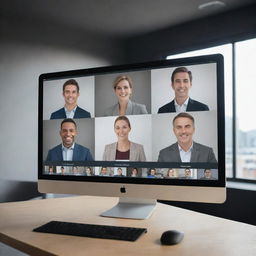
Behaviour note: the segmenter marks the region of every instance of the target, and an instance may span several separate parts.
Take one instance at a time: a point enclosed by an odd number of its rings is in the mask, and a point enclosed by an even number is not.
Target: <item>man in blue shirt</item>
[[[52,113],[50,119],[55,119],[74,118],[90,118],[91,114],[87,111],[79,107],[78,108],[77,102],[79,95],[79,87],[78,82],[74,79],[70,79],[65,82],[63,86],[63,95],[65,102],[65,106],[62,108]]]
[[[68,119],[64,119],[61,124],[60,137],[61,135],[62,140],[62,144],[59,145],[49,150],[47,156],[46,161],[93,161],[93,158],[91,154],[89,149],[83,146],[76,143],[75,142],[75,138],[77,134],[77,126],[74,120],[69,118]]]

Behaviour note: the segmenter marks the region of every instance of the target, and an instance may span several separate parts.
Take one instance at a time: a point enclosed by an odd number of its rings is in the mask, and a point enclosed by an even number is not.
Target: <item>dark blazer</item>
[[[75,143],[73,154],[73,158],[72,161],[93,161],[93,158],[91,154],[89,149],[85,147]],[[62,148],[62,144],[59,145],[49,150],[48,153],[46,160],[47,161],[63,161]]]
[[[77,106],[74,116],[74,119],[79,118],[90,118],[91,116],[91,114],[87,111]],[[50,119],[65,119],[66,117],[66,113],[64,107],[52,113]]]
[[[214,154],[213,149],[211,148],[195,142],[193,142],[193,146],[191,154],[191,158],[190,162],[198,162],[217,163],[217,161]],[[161,150],[160,149],[158,160],[160,162],[181,162],[180,154],[178,146],[177,142],[167,147]]]
[[[209,107],[207,105],[189,98],[189,99],[188,103],[186,112],[195,111],[208,111],[209,109]],[[165,113],[176,112],[174,100],[169,103],[165,105],[160,108],[159,107],[158,113]]]

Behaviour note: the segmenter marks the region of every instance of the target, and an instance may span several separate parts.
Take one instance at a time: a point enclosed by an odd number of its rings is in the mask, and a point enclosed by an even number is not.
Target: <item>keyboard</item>
[[[121,240],[130,241],[136,241],[142,234],[147,232],[147,229],[145,228],[126,227],[116,226],[101,225],[89,224],[77,223],[57,221],[52,221],[32,230],[36,232],[50,233],[66,235],[87,237],[107,239]]]

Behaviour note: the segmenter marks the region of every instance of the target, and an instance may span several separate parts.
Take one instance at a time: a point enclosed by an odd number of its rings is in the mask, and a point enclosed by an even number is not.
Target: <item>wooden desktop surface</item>
[[[110,208],[116,204],[119,199],[116,198],[80,196],[53,199],[37,200],[0,204],[0,241],[22,251],[31,255],[65,255],[69,256],[88,255],[102,255],[106,256],[125,255],[169,255],[189,255],[226,256],[230,255],[235,256],[256,256],[256,226],[245,224],[211,216],[159,203],[150,218],[145,220],[134,220],[100,217],[100,213]],[[32,232],[32,229],[48,222],[52,220],[96,224],[138,227],[143,227],[148,229],[148,233],[143,235],[135,242],[80,237],[49,234]],[[167,230],[176,230],[183,231],[185,235],[182,242],[173,246],[165,246],[161,245],[159,239],[162,233]]]

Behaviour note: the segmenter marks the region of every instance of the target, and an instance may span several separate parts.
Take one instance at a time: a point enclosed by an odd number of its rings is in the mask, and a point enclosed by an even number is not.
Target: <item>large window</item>
[[[256,47],[256,39],[253,39],[235,43],[235,63],[236,95],[236,152],[236,177],[244,179],[252,179],[256,180],[256,119],[254,111],[256,110],[256,84],[254,76],[255,75]]]
[[[231,44],[220,45],[215,47],[207,48],[168,56],[167,59],[195,56],[199,55],[221,53],[224,57],[225,79],[225,112],[226,134],[226,167],[227,177],[233,179],[256,180],[256,119],[254,116],[254,111],[256,108],[256,86],[253,75],[255,71],[256,49],[256,39],[253,39]]]

